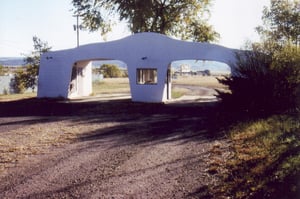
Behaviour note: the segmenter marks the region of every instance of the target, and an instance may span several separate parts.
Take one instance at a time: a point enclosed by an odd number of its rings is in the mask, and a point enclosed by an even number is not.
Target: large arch
[[[69,98],[69,83],[71,80],[72,69],[75,63],[81,63],[85,66],[88,66],[90,60],[104,59],[111,60],[122,60],[127,64],[132,100],[144,102],[162,102],[168,100],[168,72],[169,64],[174,60],[185,60],[192,59],[211,60],[223,62],[227,64],[233,69],[236,59],[235,53],[239,50],[227,48],[219,45],[205,43],[191,42],[176,40],[157,33],[138,33],[119,40],[109,42],[97,43],[85,45],[72,49],[58,51],[48,52],[42,55],[39,73],[38,92],[38,97],[58,97]],[[138,78],[153,78],[152,83],[142,83]],[[87,95],[89,92],[82,92]]]

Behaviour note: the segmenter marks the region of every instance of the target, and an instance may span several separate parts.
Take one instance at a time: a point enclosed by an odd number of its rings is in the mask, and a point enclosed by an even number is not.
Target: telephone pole
[[[79,45],[79,30],[83,29],[82,28],[81,24],[80,26],[79,23],[79,14],[75,15],[72,16],[75,17],[76,17],[76,25],[73,25],[74,31],[77,31],[77,48]]]

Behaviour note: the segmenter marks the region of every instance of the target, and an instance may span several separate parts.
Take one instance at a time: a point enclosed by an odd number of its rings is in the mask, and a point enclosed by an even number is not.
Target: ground
[[[0,102],[0,131],[1,135],[0,144],[0,198],[213,198],[212,188],[218,184],[217,169],[212,168],[212,160],[221,162],[229,156],[229,143],[218,122],[215,110],[217,102],[191,102],[180,103],[176,101],[166,104],[156,104],[134,103],[128,99],[100,100],[82,100],[66,101],[30,98],[24,100]]]

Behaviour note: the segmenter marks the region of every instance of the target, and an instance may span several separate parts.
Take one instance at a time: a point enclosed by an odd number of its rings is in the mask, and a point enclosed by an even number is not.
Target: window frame
[[[139,85],[157,85],[158,83],[158,69],[156,68],[137,68],[136,71],[136,84]],[[150,74],[151,71],[153,71],[153,74]],[[150,80],[150,81],[147,79],[153,79],[153,81]],[[149,73],[148,75],[145,73]],[[151,77],[152,76],[154,77]],[[146,81],[147,80],[149,81]]]

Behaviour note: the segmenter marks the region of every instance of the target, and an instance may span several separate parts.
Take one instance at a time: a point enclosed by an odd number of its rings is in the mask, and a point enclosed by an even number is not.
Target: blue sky
[[[73,29],[73,26],[76,22],[76,18],[72,16],[72,7],[71,0],[0,0],[0,57],[18,57],[24,55],[29,54],[33,48],[32,37],[35,35],[43,40],[48,42],[49,46],[52,46],[52,50],[66,49],[76,47],[76,33]],[[269,4],[269,0],[212,0],[213,4],[211,11],[211,15],[210,24],[220,33],[221,37],[219,44],[233,48],[240,48],[244,44],[246,40],[258,40],[258,36],[255,32],[254,28],[262,23],[261,18],[262,10],[264,6]],[[80,31],[80,44],[84,44],[96,42],[102,42],[103,39],[98,32],[90,33],[87,31]],[[125,24],[119,24],[115,27],[113,32],[107,35],[108,41],[122,38],[130,34],[127,29]]]

